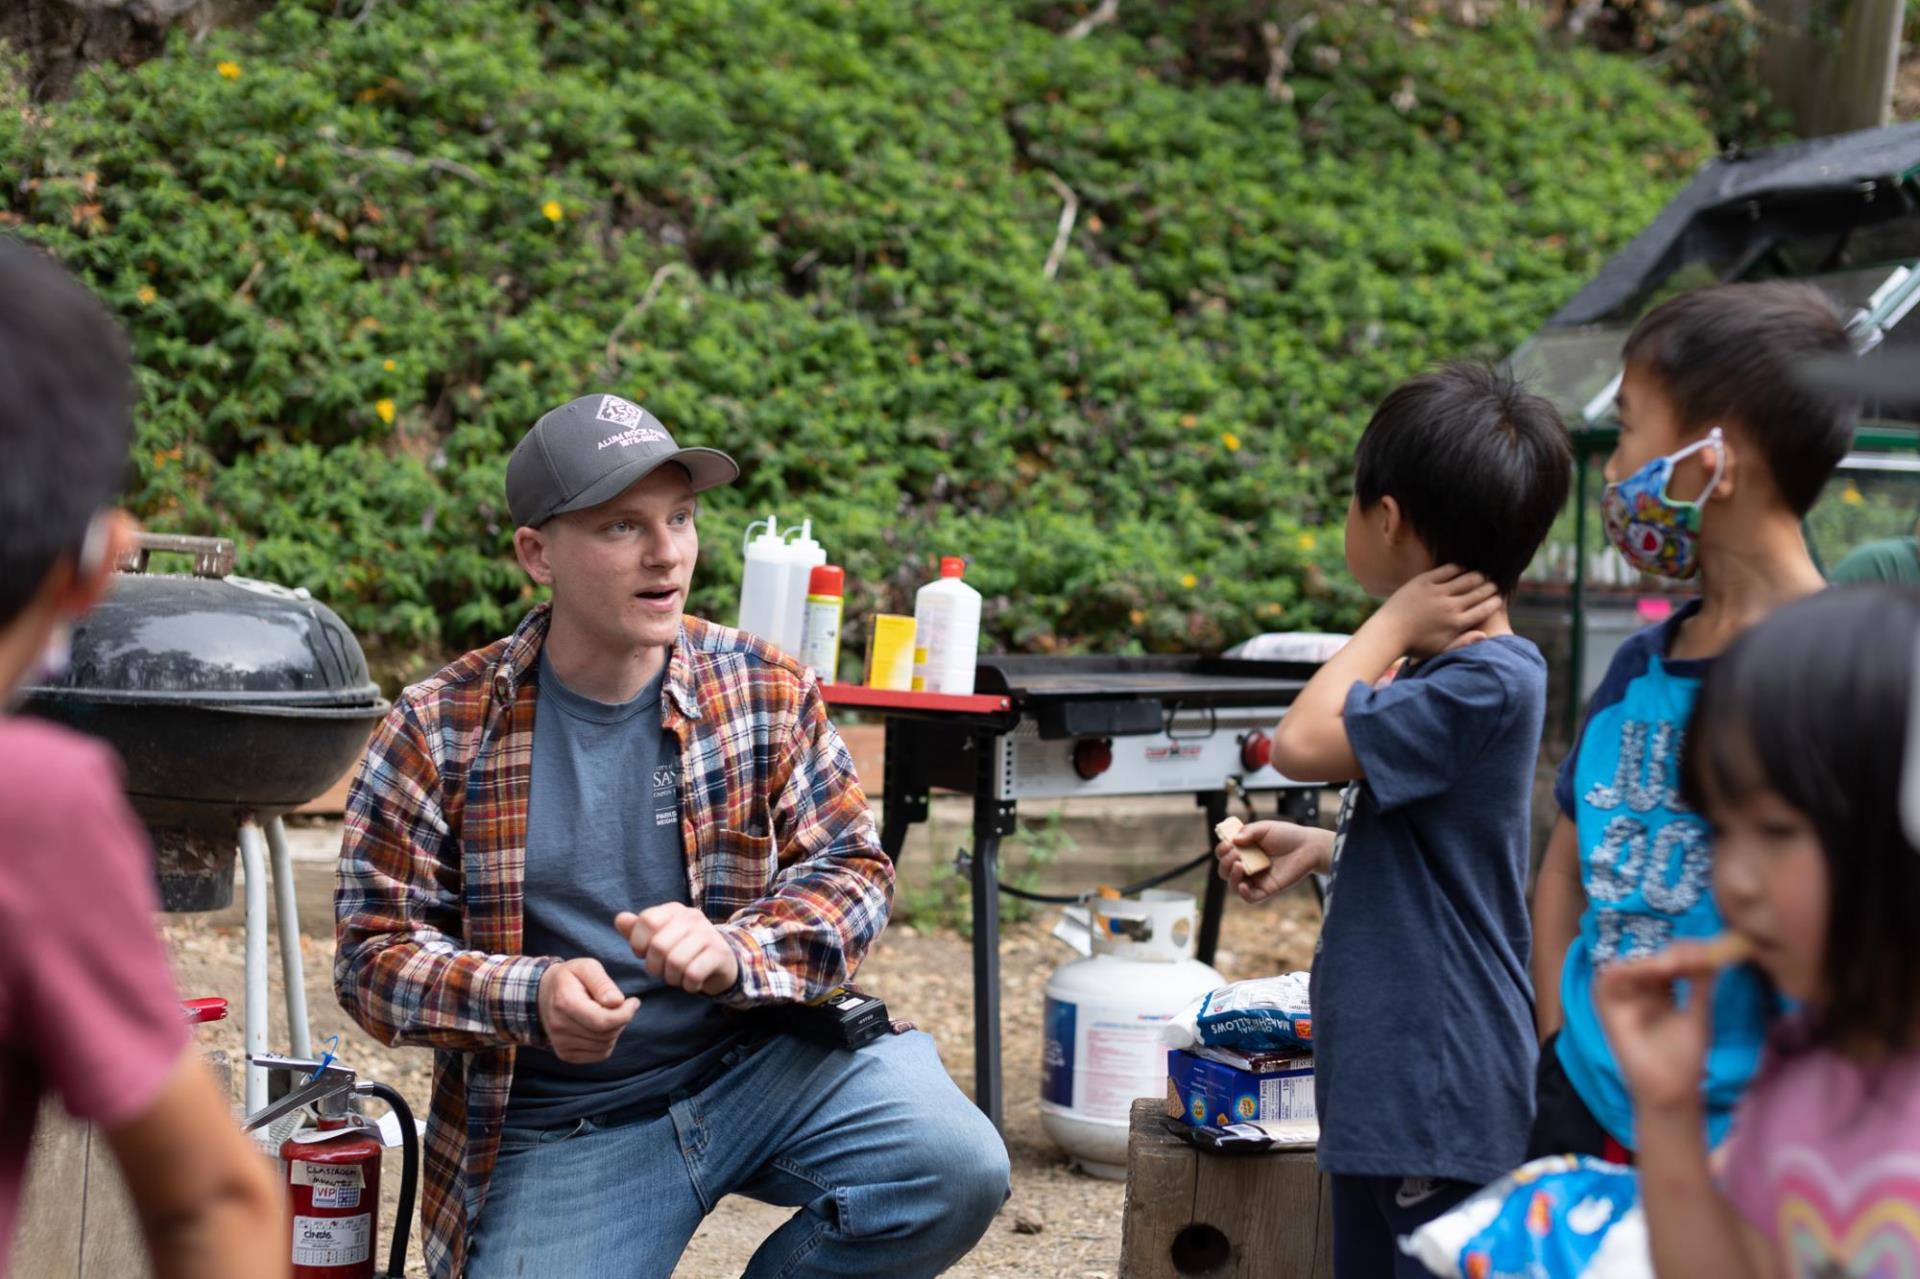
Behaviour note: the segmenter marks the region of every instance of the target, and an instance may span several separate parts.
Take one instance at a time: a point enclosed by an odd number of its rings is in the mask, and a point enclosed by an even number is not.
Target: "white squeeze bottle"
[[[913,690],[963,695],[973,693],[981,611],[981,594],[962,580],[966,562],[961,557],[942,557],[939,578],[918,590],[915,605],[915,645]]]
[[[777,635],[773,637],[775,644],[788,653],[798,655],[804,642],[806,604],[812,570],[826,563],[826,553],[822,545],[811,537],[811,520],[804,520],[798,531],[790,527],[786,535],[785,587]]]
[[[778,532],[776,517],[771,515],[748,525],[743,538],[744,563],[737,626],[740,630],[780,646],[779,627],[785,616],[786,594],[788,579],[788,550],[784,538]],[[752,536],[756,528],[766,529],[757,538]]]

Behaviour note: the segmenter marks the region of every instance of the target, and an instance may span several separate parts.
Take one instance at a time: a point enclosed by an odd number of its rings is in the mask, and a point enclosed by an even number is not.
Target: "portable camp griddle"
[[[930,792],[937,787],[973,797],[972,846],[967,861],[972,899],[976,1101],[999,1128],[1003,1118],[998,909],[999,842],[1016,831],[1020,800],[1192,793],[1206,816],[1194,853],[1214,847],[1213,826],[1228,815],[1229,782],[1242,792],[1279,792],[1281,814],[1308,823],[1317,817],[1319,788],[1289,780],[1269,765],[1270,731],[1317,667],[1314,663],[1186,656],[1108,657],[994,656],[980,659],[974,695],[964,696],[905,692],[838,684],[821,687],[829,705],[885,717],[883,847],[897,861],[911,824],[928,818]],[[1198,958],[1211,962],[1227,895],[1224,880],[1209,874],[1197,944]]]

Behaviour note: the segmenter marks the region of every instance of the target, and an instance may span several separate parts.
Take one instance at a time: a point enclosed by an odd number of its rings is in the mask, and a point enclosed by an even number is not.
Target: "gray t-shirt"
[[[1312,977],[1320,1167],[1338,1175],[1447,1178],[1484,1184],[1521,1163],[1531,1122],[1536,1048],[1529,970],[1530,924],[1526,900],[1532,783],[1545,712],[1546,666],[1535,645],[1517,636],[1500,636],[1424,660],[1381,689],[1357,683],[1346,698],[1344,726],[1366,779],[1349,787],[1336,839],[1334,876]]]
[[[640,996],[642,1004],[605,1062],[570,1065],[548,1050],[524,1049],[517,1054],[506,1124],[525,1127],[552,1127],[642,1102],[657,1101],[700,1078],[737,1038],[736,1023],[710,998],[667,987],[650,975],[612,924],[616,913],[668,902],[691,903],[680,817],[680,762],[677,740],[661,727],[660,702],[664,673],[627,704],[609,706],[564,687],[542,653],[538,669],[539,696],[533,742],[527,835],[523,951],[530,955],[598,958],[623,992]]]

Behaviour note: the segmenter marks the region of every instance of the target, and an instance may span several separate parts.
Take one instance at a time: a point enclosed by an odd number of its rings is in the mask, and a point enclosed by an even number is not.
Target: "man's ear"
[[[524,526],[516,529],[514,536],[514,547],[519,563],[537,585],[547,586],[553,585],[554,576],[548,556],[547,538],[539,529]]]

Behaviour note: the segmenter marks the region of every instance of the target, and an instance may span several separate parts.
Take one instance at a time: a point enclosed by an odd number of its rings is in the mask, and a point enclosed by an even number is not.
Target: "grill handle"
[[[224,538],[158,533],[142,531],[137,535],[134,545],[121,556],[115,565],[117,571],[139,573],[148,571],[149,558],[155,552],[188,554],[194,558],[193,576],[204,578],[223,578],[232,573],[236,562],[236,547],[232,540]]]

